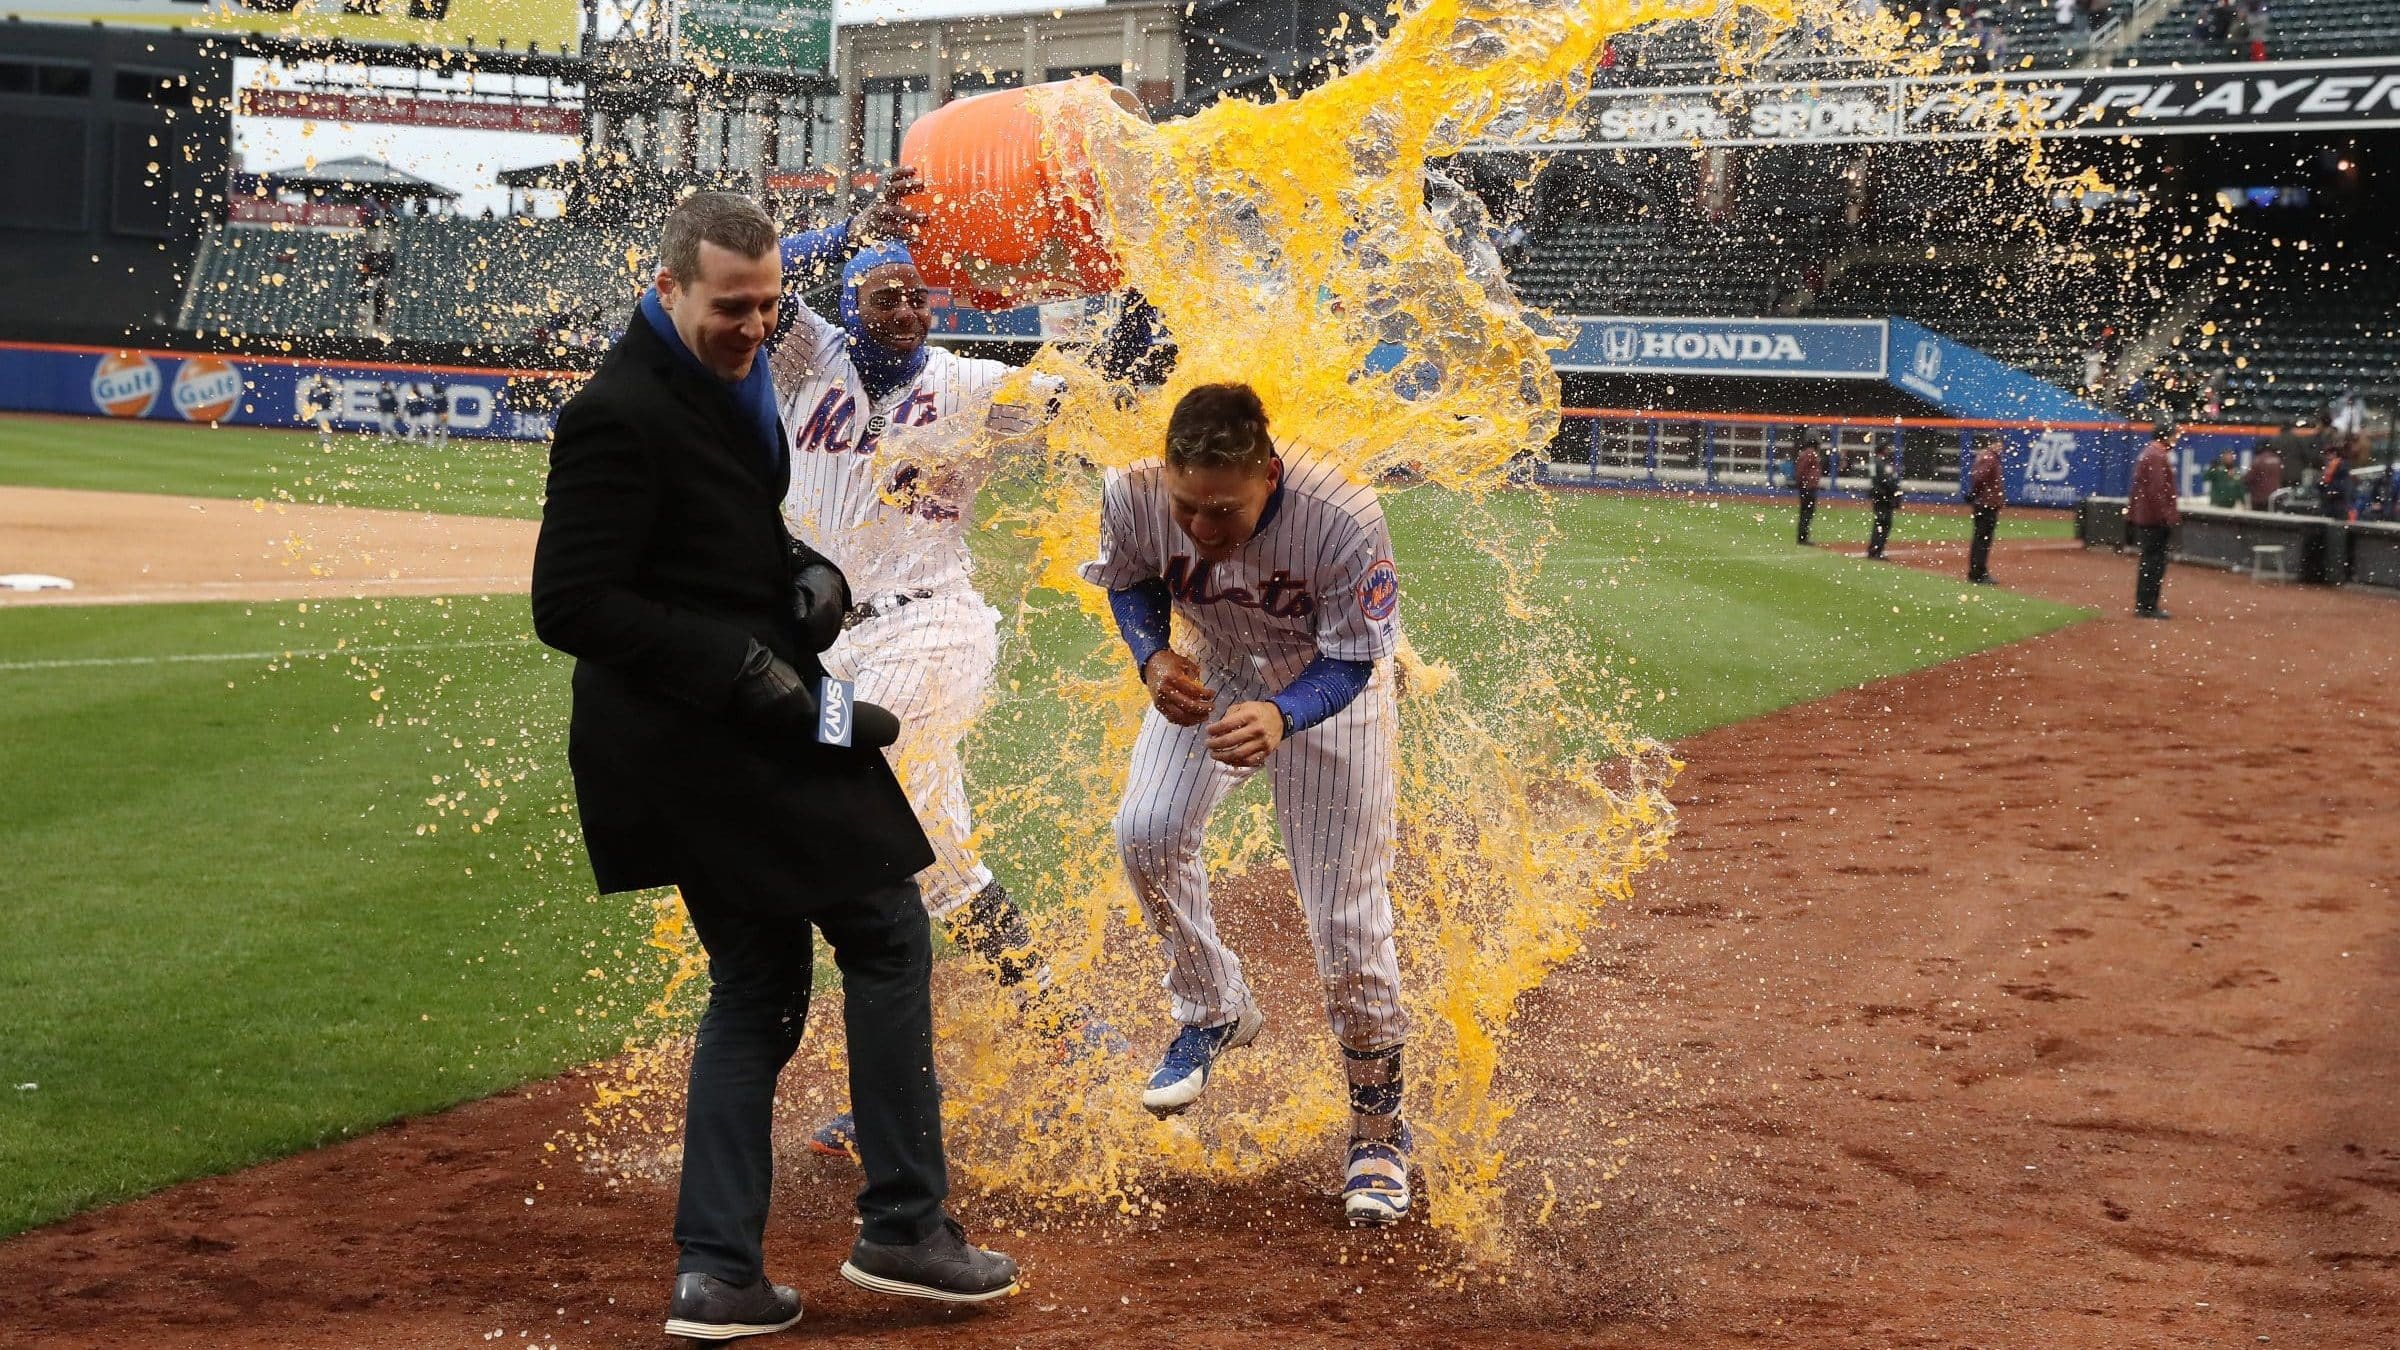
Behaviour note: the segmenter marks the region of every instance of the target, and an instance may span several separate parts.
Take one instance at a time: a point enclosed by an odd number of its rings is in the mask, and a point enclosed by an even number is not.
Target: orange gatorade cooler
[[[1078,150],[1045,136],[1042,108],[1100,98],[1147,122],[1147,115],[1133,95],[1094,75],[1070,81],[997,91],[954,101],[917,119],[905,134],[899,162],[919,171],[926,190],[912,202],[927,215],[911,247],[919,270],[930,286],[948,288],[954,303],[991,310],[1105,293],[1120,285],[1120,275],[1086,205],[1098,192],[1091,167]]]

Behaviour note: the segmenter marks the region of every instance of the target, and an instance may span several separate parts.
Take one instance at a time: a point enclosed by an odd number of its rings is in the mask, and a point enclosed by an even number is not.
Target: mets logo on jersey
[[[1390,619],[1396,609],[1399,591],[1396,570],[1391,560],[1375,561],[1357,586],[1362,612],[1371,620],[1379,622]]]

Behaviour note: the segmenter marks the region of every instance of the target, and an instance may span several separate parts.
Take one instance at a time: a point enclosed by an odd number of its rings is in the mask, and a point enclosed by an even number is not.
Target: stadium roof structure
[[[578,157],[559,161],[501,170],[496,175],[497,182],[504,187],[521,190],[551,189],[564,190],[579,184],[584,176],[584,161]]]
[[[370,157],[360,155],[271,170],[254,177],[267,190],[312,190],[327,196],[391,199],[400,198],[455,201],[458,192]]]

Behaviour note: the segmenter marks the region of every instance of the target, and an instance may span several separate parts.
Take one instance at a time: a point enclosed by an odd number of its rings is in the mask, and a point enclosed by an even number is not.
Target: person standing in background
[[[1894,517],[1902,498],[1901,478],[1889,434],[1877,436],[1872,454],[1869,490],[1873,521],[1866,557],[1882,561],[1893,526]]]
[[[2000,438],[1996,433],[1985,432],[1980,438],[1969,476],[1969,495],[1973,513],[1973,531],[1967,579],[1973,584],[1995,584],[1989,570],[1989,560],[1999,515],[2006,501]]]
[[[2161,423],[2152,440],[2135,462],[2126,517],[2139,552],[2134,615],[2139,618],[2164,620],[2171,616],[2159,605],[2167,559],[2172,528],[2181,522],[2170,452],[2177,435],[2174,425]]]
[[[2329,446],[2318,478],[2318,510],[2327,519],[2345,521],[2351,516],[2352,458],[2358,445],[2357,438],[2334,439]]]
[[[2234,451],[2226,450],[2204,471],[2203,478],[2212,508],[2226,510],[2239,509],[2249,491],[2243,476],[2237,469]]]
[[[1815,431],[1803,431],[1798,438],[1798,449],[1794,462],[1794,482],[1798,497],[1797,543],[1802,546],[1811,546],[1810,532],[1817,496],[1823,477],[1823,465],[1820,447],[1820,436]]]
[[[2248,503],[2251,509],[2261,511],[2269,510],[2273,493],[2283,485],[2284,463],[2273,439],[2262,439],[2253,451],[2250,465],[2243,475],[2243,482],[2248,494]]]

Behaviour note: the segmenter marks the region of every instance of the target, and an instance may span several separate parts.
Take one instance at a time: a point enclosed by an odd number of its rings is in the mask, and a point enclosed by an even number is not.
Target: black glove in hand
[[[808,681],[790,664],[753,639],[732,690],[728,710],[741,722],[769,732],[815,743],[820,711],[818,700]],[[879,749],[896,742],[900,729],[896,716],[878,705],[855,701],[852,710],[852,748]]]
[[[831,647],[840,634],[845,616],[852,603],[844,576],[830,562],[812,561],[799,566],[794,577],[793,613],[808,649],[813,653],[822,653]]]

